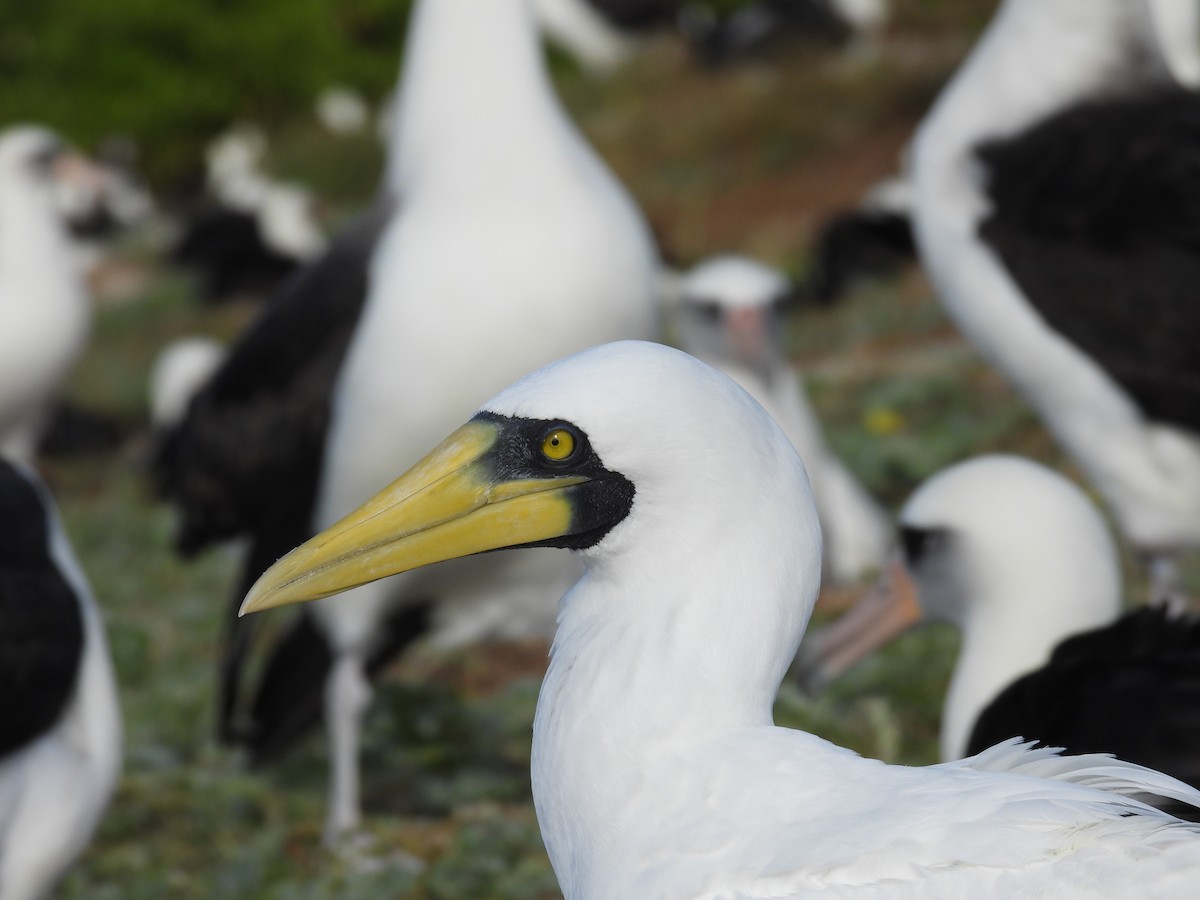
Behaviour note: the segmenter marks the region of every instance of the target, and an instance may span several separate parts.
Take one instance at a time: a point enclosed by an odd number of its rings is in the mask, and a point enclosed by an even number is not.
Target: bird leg
[[[361,821],[359,755],[363,716],[369,706],[373,691],[364,671],[363,660],[358,653],[341,651],[335,661],[326,692],[326,716],[330,737],[331,772],[329,806],[325,832],[325,843],[330,846],[346,833],[357,829]]]

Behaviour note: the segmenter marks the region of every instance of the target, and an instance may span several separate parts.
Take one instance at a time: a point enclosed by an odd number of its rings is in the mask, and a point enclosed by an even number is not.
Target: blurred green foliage
[[[352,85],[377,101],[394,82],[409,0],[37,0],[0,0],[0,93],[5,98],[0,113],[4,121],[34,120],[50,125],[84,146],[93,146],[111,134],[129,135],[140,145],[146,171],[157,184],[175,183],[196,170],[205,141],[231,121],[244,116],[270,126],[310,108],[317,93],[334,82]]]

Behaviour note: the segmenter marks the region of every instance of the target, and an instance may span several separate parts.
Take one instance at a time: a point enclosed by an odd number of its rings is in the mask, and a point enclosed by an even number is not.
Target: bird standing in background
[[[892,528],[887,516],[826,444],[820,425],[808,402],[801,379],[788,360],[781,343],[782,317],[795,289],[780,272],[746,257],[720,256],[701,262],[678,280],[677,317],[680,347],[728,375],[763,405],[792,441],[809,473],[825,539],[824,554],[827,575],[835,582],[850,582],[882,570],[892,547]]]
[[[0,896],[7,900],[35,900],[45,896],[89,842],[114,790],[120,769],[121,729],[116,684],[100,614],[44,487],[29,470],[0,458],[0,607],[0,705],[4,712],[0,736]]]
[[[947,312],[972,344],[1020,393],[1110,506],[1121,532],[1149,561],[1153,597],[1172,596],[1178,589],[1174,555],[1200,544],[1200,356],[1194,351],[1200,311],[1195,295],[1200,273],[1200,96],[1180,89],[1163,60],[1145,0],[1005,0],[981,41],[922,124],[914,146],[915,230],[921,256]]]
[[[34,126],[17,126],[0,134],[0,455],[27,462],[32,459],[53,408],[58,391],[85,344],[90,329],[91,305],[55,201],[55,176],[64,169],[83,164],[79,157],[68,153],[54,133]]]
[[[195,403],[181,434],[182,454],[217,458],[180,475],[209,499],[185,519],[185,544],[250,523],[256,538],[244,573],[247,585],[286,549],[362,501],[386,482],[398,464],[414,462],[433,438],[522,371],[601,339],[657,335],[656,280],[658,261],[649,230],[634,202],[574,127],[553,93],[526,0],[423,0],[413,8],[389,153],[385,195],[355,240],[342,238],[291,287],[316,320],[295,319],[296,296],[277,298]],[[572,558],[547,550],[524,559],[477,559],[362,589],[345,604],[312,607],[268,664],[247,728],[251,744],[278,749],[281,730],[293,735],[323,709],[331,737],[332,780],[327,835],[331,840],[360,821],[358,758],[361,724],[372,694],[366,674],[394,651],[429,629],[440,644],[552,631],[555,598],[579,573]],[[261,425],[256,405],[288,419],[283,429]],[[234,460],[233,483],[249,490],[209,489]],[[225,666],[238,671],[244,642],[236,636]],[[226,426],[198,428],[210,408]],[[252,349],[267,348],[268,366]]]
[[[679,351],[649,343],[620,341],[548,365],[505,390],[389,487],[269,569],[246,598],[245,612],[329,595],[390,573],[495,548],[548,544],[578,550],[587,571],[560,601],[558,630],[535,716],[531,769],[535,807],[550,861],[567,900],[640,897],[777,898],[1188,897],[1200,859],[1200,829],[1144,804],[1137,796],[1154,794],[1198,807],[1200,792],[1157,772],[1102,756],[1066,757],[1010,741],[962,762],[925,767],[889,766],[772,722],[772,702],[808,621],[818,589],[821,535],[804,467],[787,438],[758,404],[728,378]]]

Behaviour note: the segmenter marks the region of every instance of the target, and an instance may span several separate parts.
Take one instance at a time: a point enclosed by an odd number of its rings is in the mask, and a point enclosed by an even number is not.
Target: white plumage
[[[45,129],[22,125],[0,134],[0,455],[22,460],[32,459],[58,390],[84,346],[91,322],[91,305],[56,206],[52,170],[61,149],[58,139]]]
[[[150,375],[149,398],[151,425],[160,431],[176,427],[183,419],[192,399],[224,360],[227,352],[223,344],[211,338],[193,335],[177,339],[164,346],[157,355]]]
[[[488,402],[476,419],[358,512],[281,560],[250,592],[248,610],[309,598],[381,573],[363,554],[393,571],[431,560],[426,539],[445,533],[461,552],[502,545],[504,531],[490,525],[511,501],[534,513],[574,497],[595,515],[576,531],[575,516],[541,527],[514,525],[508,543],[559,533],[591,536],[582,551],[587,572],[562,599],[551,664],[539,697],[533,738],[532,785],[542,835],[567,900],[645,897],[736,898],[1191,897],[1200,856],[1200,829],[1139,803],[1132,795],[1152,793],[1200,805],[1200,793],[1158,773],[1099,756],[1064,758],[1009,742],[962,762],[919,768],[885,765],[772,722],[772,700],[803,632],[817,592],[821,550],[815,507],[802,464],[787,438],[757,403],[727,378],[685,354],[657,345],[626,341],[588,351],[535,372]],[[547,461],[503,479],[505,455],[476,469],[492,450],[533,435],[529,450],[547,446],[539,421],[574,430],[579,461]],[[486,495],[449,508],[440,487],[450,480],[455,494],[475,483]],[[622,478],[634,487],[630,500],[604,500],[606,488]],[[483,458],[465,455],[478,439],[486,445]],[[472,530],[497,542],[472,543]]]

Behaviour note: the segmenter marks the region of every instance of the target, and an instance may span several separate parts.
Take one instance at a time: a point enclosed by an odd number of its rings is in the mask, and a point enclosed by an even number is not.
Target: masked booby
[[[883,569],[892,548],[892,528],[888,517],[826,444],[820,425],[807,400],[800,377],[787,360],[780,338],[783,317],[795,288],[781,272],[747,257],[718,255],[694,267],[683,276],[678,287],[677,329],[681,348],[725,373],[750,393],[781,426],[798,451],[809,473],[823,530],[826,570],[835,582],[849,582]]]
[[[269,369],[249,347],[234,347],[229,360],[192,405],[186,453],[211,456],[191,469],[201,501],[185,519],[184,544],[195,547],[201,535],[230,534],[249,522],[255,538],[241,591],[285,550],[351,509],[386,483],[398,462],[414,463],[430,442],[520,372],[601,339],[657,334],[656,255],[650,232],[635,204],[574,127],[553,94],[526,0],[421,0],[412,12],[388,163],[386,194],[396,202],[352,252],[364,263],[347,277],[331,260],[313,270],[337,295],[313,294],[308,301],[337,319],[295,324],[281,302],[276,322],[260,321],[250,339],[275,346]],[[427,630],[443,645],[490,637],[551,633],[555,600],[579,572],[570,556],[548,551],[525,558],[472,560],[362,589],[345,604],[314,606],[269,663],[247,724],[234,712],[245,632],[236,630],[228,654],[223,720],[244,735],[257,755],[276,751],[324,710],[331,739],[332,779],[327,835],[333,838],[360,821],[358,758],[361,725],[371,694],[366,675],[379,661]],[[230,426],[196,430],[209,404]],[[318,352],[326,373],[312,372],[309,352]],[[309,339],[287,340],[295,328],[311,332]],[[310,418],[309,402],[318,393],[319,417]],[[346,309],[355,303],[362,309],[346,322]],[[304,384],[321,391],[295,396]],[[279,434],[269,422],[288,419]]]
[[[3,711],[0,733],[0,892],[4,900],[36,900],[45,896],[89,842],[115,787],[120,768],[121,740],[117,691],[101,617],[45,489],[30,470],[0,458],[0,607],[0,695]]]
[[[1005,0],[981,41],[919,129],[914,148],[915,228],[920,254],[944,307],[970,342],[1016,388],[1106,501],[1125,537],[1151,560],[1154,595],[1174,591],[1173,553],[1200,544],[1200,365],[1192,340],[1200,325],[1194,287],[1200,280],[1200,242],[1197,238],[1200,183],[1193,175],[1200,156],[1200,95],[1180,90],[1166,67],[1143,0]]]
[[[55,168],[73,164],[58,138],[46,129],[20,125],[0,133],[0,455],[25,461],[32,459],[51,412],[58,389],[83,348],[90,328],[91,306],[80,272],[76,269],[68,237],[55,202]]]
[[[943,707],[941,735],[942,759],[957,759],[1018,735],[1075,753],[1109,752],[1200,786],[1200,720],[1192,713],[1200,699],[1200,626],[1160,609],[1144,609],[1121,616],[1121,580],[1114,543],[1099,512],[1075,485],[1043,466],[1015,456],[983,456],[945,469],[921,485],[898,515],[902,550],[881,583],[838,621],[805,639],[797,672],[810,688],[819,687],[919,621],[945,621],[962,630],[963,642]]]
[[[550,545],[575,549],[587,571],[560,601],[558,630],[536,711],[532,757],[533,798],[546,847],[566,900],[642,897],[1190,897],[1200,859],[1200,829],[1140,802],[1133,794],[1165,795],[1196,806],[1200,793],[1161,773],[1101,756],[1065,757],[1010,741],[965,761],[922,768],[890,766],[772,723],[772,702],[805,628],[818,588],[821,547],[816,511],[802,463],[781,428],[733,381],[684,353],[655,344],[623,342],[595,348],[539,370],[496,396],[425,458],[364,505],[275,564],[246,597],[245,612],[323,597],[375,578],[453,557],[502,548]]]

